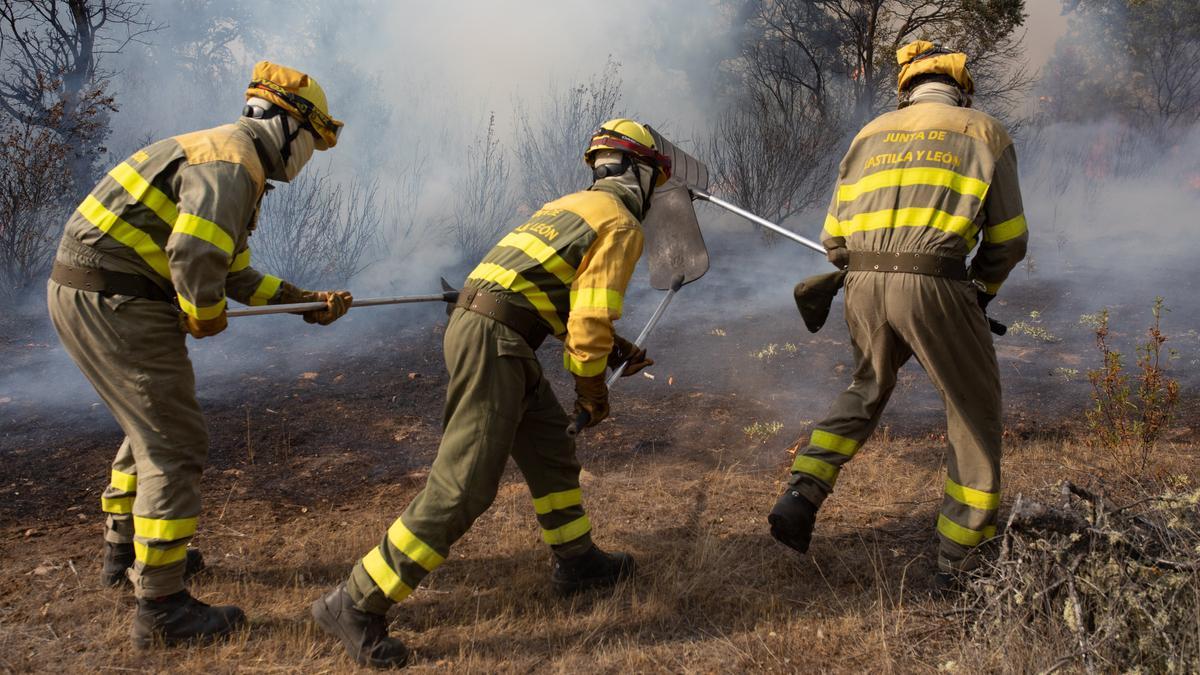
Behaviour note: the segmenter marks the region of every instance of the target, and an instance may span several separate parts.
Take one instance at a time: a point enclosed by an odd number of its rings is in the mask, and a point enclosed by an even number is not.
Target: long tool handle
[[[457,291],[448,291],[439,294],[355,299],[352,304],[352,308],[440,301],[450,303],[455,302],[458,295]],[[310,302],[269,306],[232,310],[227,313],[227,317],[239,317],[256,316],[287,313],[295,313],[325,309],[328,305],[323,302]]]
[[[724,200],[697,189],[690,189],[694,198],[709,202],[780,234],[823,255],[827,253],[826,249],[820,244],[795,233]],[[989,330],[997,336],[1004,336],[1007,331],[1007,326],[988,316]]]
[[[822,245],[756,215],[731,203],[700,190],[692,189],[691,193],[695,198],[706,201],[745,218],[761,226],[769,229],[781,235],[824,255],[826,254],[826,250]]]
[[[658,306],[647,323],[634,342],[635,347],[641,348],[648,337],[664,314],[667,307],[683,284],[684,274],[677,274],[672,281],[671,287]],[[591,415],[585,411],[581,411],[567,429],[567,434],[572,437],[576,436],[580,430],[587,426]],[[622,375],[629,362],[626,361],[613,371],[606,383],[610,389]]]

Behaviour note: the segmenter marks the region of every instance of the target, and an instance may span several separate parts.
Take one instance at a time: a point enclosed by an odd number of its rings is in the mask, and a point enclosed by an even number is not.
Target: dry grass
[[[652,457],[596,462],[584,475],[585,497],[602,547],[632,551],[641,565],[638,578],[614,591],[561,600],[548,591],[549,553],[540,545],[527,491],[515,474],[507,478],[493,507],[453,550],[448,562],[393,614],[392,629],[417,650],[413,670],[468,672],[791,672],[805,670],[896,672],[975,671],[1024,672],[1045,669],[1063,657],[1058,644],[1025,643],[1022,653],[976,653],[961,641],[962,625],[953,603],[931,599],[926,590],[935,552],[932,525],[940,499],[941,455],[928,441],[892,440],[869,444],[846,472],[821,518],[810,555],[800,557],[778,545],[767,534],[764,515],[774,501],[786,459],[782,450],[778,470],[743,467],[735,456],[713,453],[690,462]],[[102,589],[97,585],[99,526],[92,520],[26,536],[16,528],[5,530],[0,564],[0,671],[338,672],[355,670],[338,646],[315,631],[307,616],[308,603],[343,577],[356,556],[369,549],[422,483],[419,473],[403,483],[358,494],[348,501],[301,509],[210,490],[200,544],[213,567],[192,584],[201,599],[241,603],[252,625],[231,641],[213,647],[137,652],[126,638],[132,603],[129,592]],[[1009,495],[1046,486],[1049,477],[1091,470],[1104,459],[1053,441],[1015,442],[1005,458]],[[1187,449],[1163,452],[1162,459],[1195,480]]]

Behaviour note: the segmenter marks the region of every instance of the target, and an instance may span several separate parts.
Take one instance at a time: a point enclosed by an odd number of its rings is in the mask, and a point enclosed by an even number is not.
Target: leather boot
[[[632,576],[636,566],[633,558],[629,554],[623,553],[608,554],[594,545],[590,549],[581,555],[569,558],[563,558],[556,555],[552,575],[553,588],[560,594],[567,595],[589,589],[611,586],[622,580]]]
[[[385,615],[366,612],[356,607],[344,584],[313,602],[311,612],[319,627],[327,633],[339,639],[351,658],[361,665],[367,665],[378,668],[400,668],[407,664],[410,652],[400,639],[387,636],[387,621]]]
[[[795,489],[790,486],[779,498],[768,516],[771,534],[779,542],[801,553],[805,553],[809,547],[814,526],[817,507]]]
[[[161,598],[137,598],[137,613],[133,621],[131,633],[134,646],[144,649],[158,643],[168,646],[191,642],[207,642],[226,636],[245,623],[245,615],[240,608],[233,606],[212,607],[194,598],[186,590]]]
[[[132,543],[116,544],[106,541],[104,551],[102,566],[102,585],[112,588],[128,583],[127,571],[133,564],[135,560],[134,549]],[[189,579],[205,569],[205,564],[201,552],[197,549],[189,548],[186,555],[184,579]]]

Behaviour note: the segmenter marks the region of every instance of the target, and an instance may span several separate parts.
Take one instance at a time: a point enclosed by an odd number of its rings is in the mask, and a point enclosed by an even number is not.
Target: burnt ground
[[[197,541],[236,589],[281,583],[306,598],[338,579],[420,487],[437,447],[445,376],[439,346],[444,317],[435,311],[380,310],[357,312],[326,330],[299,326],[293,317],[268,319],[199,344],[193,352],[213,443],[203,486],[206,507]],[[790,460],[788,450],[849,381],[851,362],[845,327],[835,319],[819,335],[809,335],[788,303],[751,303],[714,284],[685,290],[648,347],[659,364],[613,390],[613,418],[581,436],[579,451],[590,502],[632,550],[673,558],[662,542],[692,540],[700,528],[728,545],[750,546],[761,556],[781,555],[765,535],[764,515]],[[72,613],[54,603],[86,590],[119,626],[98,632],[101,645],[75,640],[70,658],[56,656],[55,640],[43,637],[0,660],[0,670],[74,667],[103,652],[133,667],[184,667],[140,658],[123,643],[125,615],[95,583],[101,530],[98,502],[121,433],[76,372],[64,369],[43,326],[35,321],[7,327],[0,350],[6,373],[0,373],[0,558],[5,590],[0,593],[0,645],[23,645],[38,625],[69,635]],[[1090,330],[1079,318],[1101,306],[1083,284],[1017,278],[992,313],[1008,323],[1024,323],[996,341],[1005,389],[1005,415],[1016,486],[1040,488],[1080,469],[1061,457],[1087,432],[1081,414],[1088,404],[1087,370],[1098,364]],[[915,363],[906,367],[876,442],[855,463],[860,481],[838,489],[826,540],[817,546],[835,559],[867,540],[897,560],[874,563],[876,580],[824,570],[822,584],[853,587],[869,597],[901,590],[879,580],[880,570],[928,570],[937,473],[945,449],[941,403]],[[401,628],[433,654],[423,664],[435,668],[566,669],[572,661],[506,661],[505,630],[497,627],[476,658],[462,644],[462,631],[472,631],[468,608],[457,633],[429,633],[439,612],[437,603],[463,583],[486,599],[480,620],[514,624],[541,615],[503,592],[504,580],[517,574],[519,594],[539,594],[537,576],[520,577],[515,570],[544,555],[523,529],[510,542],[508,517],[530,529],[516,472],[507,477],[497,507],[456,550],[456,560],[431,578],[431,591],[415,603],[436,618],[402,620]],[[1171,372],[1184,383],[1180,410],[1165,437],[1172,466],[1190,466],[1198,440],[1200,337],[1195,316],[1175,313],[1164,324],[1175,351]],[[708,662],[706,639],[734,639],[735,626],[719,624],[684,635],[697,644],[697,658],[673,661],[608,653],[600,662],[617,669],[724,670],[741,666],[789,670],[783,661]],[[316,663],[267,660],[264,669],[340,669],[350,664],[303,628],[303,606],[282,609],[283,643],[317,644],[299,657],[325,659]],[[651,654],[663,643],[663,626],[711,609],[681,589],[681,618],[643,617],[646,625],[614,633],[612,640]],[[1113,312],[1113,339],[1129,352],[1150,319],[1150,297],[1106,298]],[[797,616],[768,600],[773,631],[807,633],[815,600],[801,597]],[[562,400],[569,403],[570,384],[555,344],[546,344],[539,355]],[[623,332],[632,336],[657,298],[648,294],[631,300]],[[848,647],[841,662],[847,669],[874,663],[871,648]],[[929,655],[917,649],[894,663],[928,667]],[[287,651],[268,636],[240,651]],[[598,652],[572,642],[572,654],[590,664]],[[502,547],[479,541],[498,526],[505,535]],[[704,485],[737,485],[738,494],[709,494]],[[855,507],[852,495],[872,494],[871,507]],[[289,552],[291,538],[302,531],[307,545]],[[663,522],[657,510],[678,515],[684,522]],[[770,575],[812,575],[773,568]],[[340,541],[337,532],[355,532],[352,541]],[[233,668],[220,659],[204,667]],[[869,481],[895,486],[894,495]],[[610,616],[595,607],[587,617]]]

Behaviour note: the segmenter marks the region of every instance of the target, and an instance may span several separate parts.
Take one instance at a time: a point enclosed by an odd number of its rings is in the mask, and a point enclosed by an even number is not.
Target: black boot
[[[158,643],[167,646],[190,642],[208,642],[227,635],[245,623],[245,615],[240,608],[233,606],[212,607],[195,599],[186,590],[165,597],[156,599],[138,598],[137,612],[132,625],[131,635],[135,646],[144,649]]]
[[[938,571],[933,575],[930,591],[930,595],[936,599],[943,600],[953,600],[958,598],[967,590],[962,576],[953,572],[943,571]]]
[[[324,631],[339,639],[352,659],[361,665],[367,665],[379,668],[400,668],[406,665],[410,652],[400,639],[387,636],[387,621],[385,615],[366,612],[357,608],[343,584],[313,603],[311,609],[312,616]]]
[[[117,544],[106,541],[102,566],[102,585],[109,587],[116,587],[128,582],[127,571],[133,565],[135,558],[133,543]],[[188,548],[186,554],[184,579],[188,580],[205,569],[205,564],[201,553],[198,549]]]
[[[556,555],[552,575],[552,583],[558,594],[567,595],[589,589],[615,585],[619,581],[632,576],[636,566],[633,558],[629,554],[623,553],[608,554],[594,545],[588,551],[581,555],[569,558],[563,558]]]
[[[781,543],[801,553],[805,553],[809,548],[816,515],[817,507],[795,489],[790,486],[777,501],[768,517],[772,536]]]

